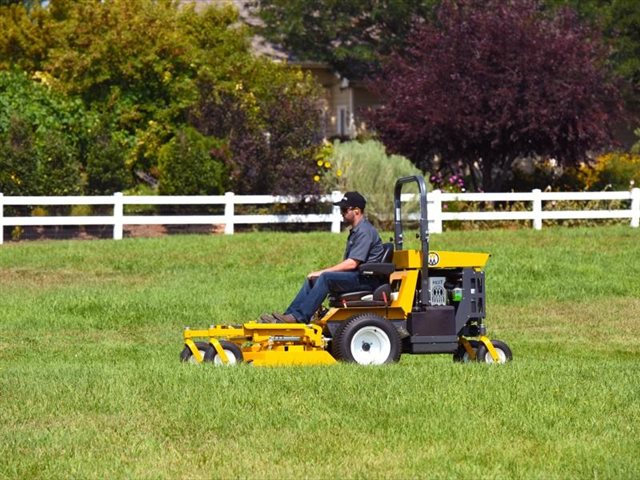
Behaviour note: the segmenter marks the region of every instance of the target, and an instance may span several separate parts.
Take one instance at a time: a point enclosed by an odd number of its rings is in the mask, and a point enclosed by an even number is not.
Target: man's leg
[[[313,286],[313,282],[307,278],[298,292],[294,299],[289,306],[285,311],[285,314],[289,314],[294,311],[299,311],[302,305],[307,297]]]
[[[357,272],[326,272],[319,276],[312,284],[307,280],[292,303],[284,313],[292,315],[300,322],[308,322],[330,292],[342,292],[355,291],[361,289],[371,288],[370,287]]]

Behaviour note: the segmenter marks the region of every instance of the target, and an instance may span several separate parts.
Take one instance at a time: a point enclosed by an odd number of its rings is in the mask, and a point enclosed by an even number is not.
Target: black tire
[[[476,340],[468,340],[471,346],[476,353],[476,360],[471,359],[471,358],[466,350],[463,345],[459,345],[456,351],[453,355],[453,361],[456,362],[467,363],[478,360],[477,352],[480,342]]]
[[[229,363],[225,364],[220,356],[213,346],[209,345],[211,347],[205,352],[204,361],[208,362],[212,362],[216,365],[227,365],[232,366],[243,362],[244,358],[241,349],[233,342],[223,340],[219,342],[229,361]]]
[[[329,342],[327,349],[336,360],[342,360],[341,354],[338,345],[338,340],[340,337],[344,328],[348,321],[342,321],[336,329],[334,334],[332,338]]]
[[[366,365],[371,364],[377,365],[398,362],[401,354],[401,341],[394,324],[374,314],[362,314],[346,321],[343,327],[339,329],[333,341],[334,355],[337,359]]]
[[[194,356],[189,347],[185,345],[185,347],[180,354],[180,360],[183,362],[197,363]],[[206,342],[195,342],[196,347],[204,358],[204,361],[206,361],[206,354],[208,350],[212,348],[210,344]]]
[[[481,341],[476,353],[477,361],[485,363],[496,363],[503,364],[508,362],[512,360],[513,356],[511,351],[507,344],[499,340],[491,340],[491,342],[500,357],[498,362],[494,362],[493,358],[485,345]]]

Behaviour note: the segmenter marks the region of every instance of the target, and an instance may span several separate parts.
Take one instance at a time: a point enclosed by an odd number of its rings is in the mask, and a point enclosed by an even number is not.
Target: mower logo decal
[[[431,266],[435,266],[439,263],[440,259],[438,254],[433,252],[430,252],[428,256],[428,265]]]

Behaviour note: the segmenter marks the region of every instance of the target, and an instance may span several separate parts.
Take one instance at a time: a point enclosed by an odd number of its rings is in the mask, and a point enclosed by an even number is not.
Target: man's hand
[[[307,276],[308,279],[314,279],[320,276],[322,273],[329,272],[351,271],[356,269],[360,263],[359,261],[349,258],[331,267],[326,268],[322,270],[309,273]]]

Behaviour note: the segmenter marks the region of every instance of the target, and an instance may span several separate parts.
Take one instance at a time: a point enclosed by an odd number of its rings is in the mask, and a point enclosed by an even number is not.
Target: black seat
[[[360,290],[355,292],[337,293],[330,294],[329,299],[329,305],[332,307],[343,307],[386,306],[391,303],[391,287],[389,283],[389,275],[395,271],[395,267],[393,260],[394,244],[389,242],[383,244],[383,255],[380,262],[370,263],[364,263],[359,266],[359,271],[362,275],[378,277],[382,284],[374,290]],[[371,299],[363,300],[364,296],[372,295]]]

